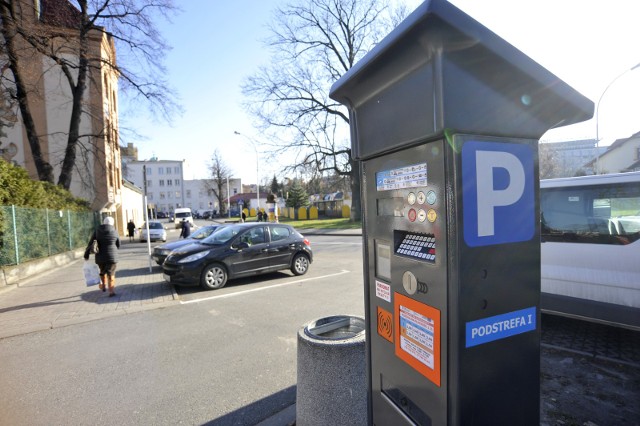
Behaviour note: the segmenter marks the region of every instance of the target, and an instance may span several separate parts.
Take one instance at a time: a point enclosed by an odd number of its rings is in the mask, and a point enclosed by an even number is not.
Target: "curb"
[[[292,426],[296,424],[296,402],[281,411],[255,425],[256,426]]]

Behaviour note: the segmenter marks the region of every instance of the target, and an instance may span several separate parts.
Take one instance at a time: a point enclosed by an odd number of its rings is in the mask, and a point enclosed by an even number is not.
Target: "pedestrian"
[[[241,213],[241,221],[243,224],[246,220],[246,214],[243,209]]]
[[[185,239],[189,237],[191,232],[191,224],[186,218],[182,220],[180,238],[185,238]]]
[[[111,217],[105,217],[102,223],[93,233],[84,254],[84,259],[88,261],[93,242],[97,240],[98,246],[98,251],[95,255],[95,262],[99,268],[100,282],[99,287],[104,293],[108,284],[109,293],[109,297],[115,296],[115,274],[118,257],[117,252],[120,246],[120,240],[114,226],[114,219]]]
[[[263,220],[263,213],[260,209],[257,214],[257,220],[258,222],[262,222]]]
[[[130,242],[132,242],[134,238],[134,235],[136,227],[132,219],[128,222],[127,226],[128,234]]]

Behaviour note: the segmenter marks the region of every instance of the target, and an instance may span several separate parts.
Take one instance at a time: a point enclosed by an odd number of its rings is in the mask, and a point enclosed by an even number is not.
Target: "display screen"
[[[400,197],[393,198],[383,198],[377,199],[377,216],[386,216],[403,217],[404,215],[403,211],[404,207],[404,199]]]

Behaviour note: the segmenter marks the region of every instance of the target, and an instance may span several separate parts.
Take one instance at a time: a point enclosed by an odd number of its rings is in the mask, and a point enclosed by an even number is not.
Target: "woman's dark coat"
[[[95,256],[95,264],[106,263],[117,263],[118,259],[117,251],[120,246],[120,240],[114,226],[110,225],[105,225],[103,224],[98,227],[92,235],[84,255],[84,259],[89,259],[90,251],[94,239],[97,239],[99,251]]]

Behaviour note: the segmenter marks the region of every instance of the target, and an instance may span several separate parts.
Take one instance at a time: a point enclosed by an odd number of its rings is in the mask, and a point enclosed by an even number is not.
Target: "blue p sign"
[[[471,247],[510,243],[530,240],[535,234],[534,166],[533,151],[528,145],[507,143],[469,141],[462,146],[462,182],[464,237],[466,244]]]

